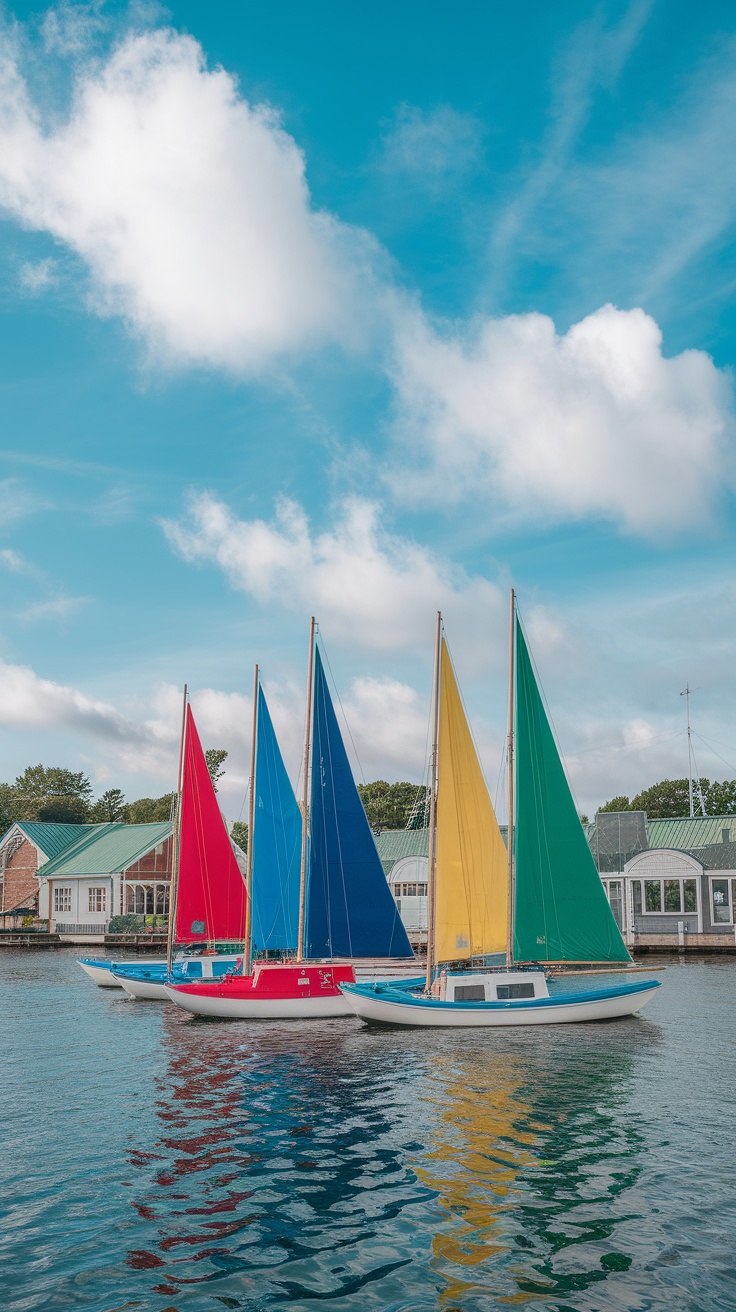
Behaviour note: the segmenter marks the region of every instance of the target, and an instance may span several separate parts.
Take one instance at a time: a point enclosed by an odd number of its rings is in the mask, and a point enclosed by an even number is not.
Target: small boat
[[[85,958],[78,958],[77,963],[93,981],[99,987],[122,987],[119,981],[114,976],[115,971],[128,969],[134,969],[141,964],[135,961],[117,962],[107,959]],[[151,967],[156,966],[165,970],[166,966],[165,958],[158,961],[150,961],[146,964]]]
[[[165,986],[168,980],[211,979],[242,966],[242,953],[219,951],[217,947],[241,942],[247,901],[245,882],[221,812],[185,689],[174,833],[173,869],[169,919],[169,942],[166,962],[128,962],[113,969],[113,980],[135,999],[168,1001]]]
[[[544,707],[512,592],[509,675],[509,831],[504,845],[464,711],[439,613],[437,619],[433,697],[433,745],[430,804],[428,961],[423,989],[389,982],[341,984],[342,991],[357,1015],[368,1022],[408,1026],[489,1027],[605,1020],[635,1014],[651,999],[660,981],[648,980],[567,991],[548,978],[550,966],[610,966],[613,972],[630,967],[631,960],[613,916],[581,824]],[[472,961],[504,951],[505,967],[472,969]]]
[[[351,1016],[352,1010],[339,985],[355,981],[355,963],[368,959],[374,972],[384,963],[394,962],[400,969],[415,958],[386,879],[352,773],[330,695],[311,620],[303,797],[300,811],[280,753],[256,667],[254,697],[247,881],[248,897],[243,970],[214,983],[169,983],[165,992],[179,1006],[197,1015],[255,1019]],[[296,959],[274,962],[254,961],[254,955],[267,949],[294,952]]]

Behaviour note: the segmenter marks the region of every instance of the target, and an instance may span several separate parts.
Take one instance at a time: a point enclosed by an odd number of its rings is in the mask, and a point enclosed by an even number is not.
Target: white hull
[[[138,1000],[144,999],[148,1000],[167,1001],[168,997],[165,985],[149,980],[136,980],[118,977],[117,982],[131,998]]]
[[[118,967],[135,968],[140,965],[140,961],[134,961],[110,963],[110,967],[97,966],[78,960],[78,964],[98,987],[122,988],[122,981],[114,977],[112,971],[113,964]],[[166,962],[148,962],[145,964],[158,965]]]
[[[343,994],[310,998],[266,998],[256,999],[210,997],[183,992],[170,988],[165,988],[166,996],[180,1007],[196,1015],[235,1019],[294,1019],[327,1018],[352,1015],[354,1011]]]
[[[414,1027],[497,1027],[556,1024],[614,1019],[635,1014],[650,1000],[659,986],[655,982],[650,989],[603,999],[527,1005],[518,1002],[501,1007],[464,1006],[460,1003],[438,1003],[414,1004],[388,1000],[380,996],[347,991],[344,995],[355,1013],[364,1021]]]

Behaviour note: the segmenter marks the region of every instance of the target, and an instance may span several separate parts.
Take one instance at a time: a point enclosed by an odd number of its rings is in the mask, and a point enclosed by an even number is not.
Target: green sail
[[[516,623],[516,787],[514,957],[516,961],[627,961],[631,960],[613,916],[580,821],[538,689],[527,647],[517,618]]]

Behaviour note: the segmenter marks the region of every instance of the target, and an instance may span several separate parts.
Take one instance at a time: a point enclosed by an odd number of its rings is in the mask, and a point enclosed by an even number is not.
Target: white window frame
[[[53,889],[53,914],[72,914],[72,886],[54,884]],[[68,901],[68,906],[62,906],[58,904],[62,901]]]
[[[711,926],[713,927],[734,925],[734,886],[736,882],[736,873],[729,871],[715,872],[709,876],[709,914]],[[714,881],[726,882],[728,887],[728,897],[729,921],[716,921],[714,916],[713,885]]]
[[[97,885],[93,886],[88,886],[88,905],[87,909],[89,914],[107,914],[107,887],[103,885]],[[99,901],[101,905],[92,905],[94,899],[95,902]]]
[[[642,915],[675,916],[696,915],[698,911],[698,883],[696,875],[666,876],[647,876],[642,874],[635,877],[644,885],[648,883],[660,883],[660,910],[651,911],[646,909],[646,890],[642,887]],[[672,911],[664,909],[664,882],[678,882],[680,886],[680,910]],[[684,882],[691,880],[695,881],[696,905],[692,910],[684,910]]]

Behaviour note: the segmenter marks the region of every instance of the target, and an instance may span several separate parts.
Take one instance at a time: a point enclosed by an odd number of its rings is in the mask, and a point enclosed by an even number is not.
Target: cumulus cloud
[[[377,505],[357,498],[343,502],[332,528],[321,533],[313,531],[304,510],[292,500],[279,501],[273,522],[238,519],[226,504],[207,492],[192,495],[185,519],[163,523],[171,545],[188,561],[214,563],[222,569],[233,586],[249,594],[260,604],[274,604],[304,613],[315,612],[328,636],[375,650],[397,650],[431,644],[435,611],[442,610],[450,626],[488,660],[503,630],[504,601],[498,587],[482,577],[469,575],[411,540],[388,533],[382,526]]]
[[[367,238],[311,206],[303,155],[270,106],[249,104],[239,93],[235,79],[221,68],[208,70],[201,47],[190,36],[159,30],[127,37],[102,67],[82,64],[77,75],[72,106],[66,121],[44,124],[11,52],[0,63],[0,204],[29,228],[46,231],[81,257],[91,274],[93,304],[99,312],[120,314],[153,351],[173,362],[203,364],[240,372],[261,369],[279,355],[337,338],[344,342],[355,339],[354,290],[373,253]]]
[[[703,351],[689,350],[669,359],[663,355],[660,328],[642,309],[622,311],[608,304],[559,335],[548,317],[532,314],[478,320],[466,331],[439,332],[418,312],[406,314],[398,329],[394,375],[398,396],[398,427],[403,441],[430,454],[424,478],[413,462],[411,480],[402,473],[393,480],[397,493],[444,500],[480,493],[519,511],[532,509],[551,518],[601,516],[632,532],[654,535],[679,531],[709,518],[724,482],[733,480],[734,409],[732,380]]]

